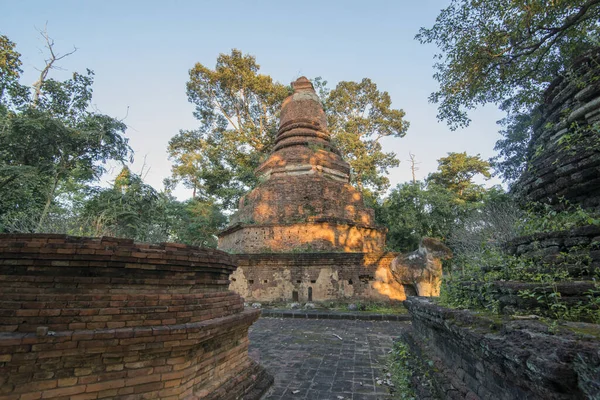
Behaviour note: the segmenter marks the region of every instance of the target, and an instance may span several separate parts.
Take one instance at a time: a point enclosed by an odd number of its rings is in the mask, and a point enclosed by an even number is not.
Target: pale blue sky
[[[0,1],[0,31],[16,43],[24,64],[23,83],[33,83],[36,79],[35,67],[43,66],[42,41],[36,30],[48,22],[48,33],[55,39],[57,51],[64,53],[76,46],[79,50],[60,64],[66,71],[54,71],[52,76],[60,80],[73,71],[84,71],[86,67],[95,70],[94,103],[101,112],[119,118],[125,117],[129,106],[127,135],[135,152],[134,171],[139,172],[145,159],[149,171],[146,181],[158,189],[162,188],[162,180],[171,173],[166,151],[168,140],[181,129],[191,129],[197,125],[185,93],[188,71],[197,61],[213,68],[219,53],[228,53],[233,47],[256,56],[262,72],[287,85],[302,74],[309,77],[321,76],[333,86],[340,80],[359,80],[368,76],[383,90],[390,92],[394,108],[403,108],[411,125],[405,138],[388,140],[383,144],[387,150],[396,152],[402,163],[389,174],[393,185],[410,180],[408,153],[412,152],[420,163],[417,177],[421,179],[437,168],[437,160],[452,151],[466,151],[487,158],[494,155],[493,146],[498,137],[496,121],[503,116],[495,107],[487,107],[472,114],[473,122],[469,128],[453,132],[436,120],[436,106],[428,103],[427,97],[438,85],[433,79],[433,55],[437,49],[432,45],[422,45],[413,39],[420,26],[431,26],[440,10],[448,3],[444,0],[396,1],[127,1]],[[181,199],[192,196],[190,191],[180,188],[175,194]]]

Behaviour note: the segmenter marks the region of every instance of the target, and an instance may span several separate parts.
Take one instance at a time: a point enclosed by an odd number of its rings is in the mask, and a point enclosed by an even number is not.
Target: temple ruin
[[[296,251],[363,252],[382,251],[385,245],[386,228],[375,225],[374,211],[364,205],[362,194],[350,185],[350,166],[342,158],[338,150],[332,145],[327,126],[326,115],[310,81],[305,76],[292,83],[295,92],[283,102],[279,129],[273,151],[265,162],[255,171],[261,183],[253,190],[240,199],[238,212],[232,217],[230,227],[219,235],[219,248],[226,251],[237,253],[292,252]]]
[[[272,153],[256,170],[260,183],[256,188],[241,198],[238,211],[232,216],[230,226],[219,234],[219,249],[233,253],[240,268],[231,276],[231,288],[249,301],[316,301],[353,298],[404,300],[404,286],[394,280],[389,267],[397,253],[384,252],[386,229],[375,223],[373,210],[365,206],[361,192],[350,185],[350,167],[332,143],[324,110],[311,82],[304,76],[291,83],[295,92],[283,102],[279,128]]]

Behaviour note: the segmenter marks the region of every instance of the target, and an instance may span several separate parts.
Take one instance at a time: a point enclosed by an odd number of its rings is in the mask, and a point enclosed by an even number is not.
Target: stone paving
[[[263,397],[264,400],[297,399],[318,400],[322,399],[337,400],[345,399],[358,400],[392,399],[388,386],[376,383],[378,379],[386,380],[384,368],[394,339],[408,326],[408,322],[384,321],[289,319],[272,318],[260,318],[250,329],[250,356],[260,362],[276,379],[270,391]]]

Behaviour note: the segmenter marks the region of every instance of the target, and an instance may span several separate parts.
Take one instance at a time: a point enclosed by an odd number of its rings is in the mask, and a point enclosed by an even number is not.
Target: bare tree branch
[[[43,85],[51,69],[60,69],[53,64],[71,55],[77,51],[76,47],[70,52],[61,55],[54,52],[54,40],[48,35],[47,28],[47,22],[43,30],[39,30],[40,35],[45,39],[45,46],[48,50],[49,54],[49,58],[45,60],[45,64],[44,68],[40,70],[40,75],[37,81],[33,84],[34,90],[33,100],[32,102],[34,107],[38,104],[41,94]]]

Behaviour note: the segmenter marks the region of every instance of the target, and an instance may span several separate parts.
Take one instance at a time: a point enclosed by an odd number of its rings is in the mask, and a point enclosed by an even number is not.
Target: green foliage
[[[482,160],[479,155],[475,156],[468,156],[466,152],[460,153],[450,152],[447,157],[443,157],[438,160],[438,171],[429,175],[427,180],[441,186],[445,187],[455,193],[460,200],[474,201],[478,200],[485,190],[472,182],[473,177],[477,175],[483,175],[486,179],[491,177],[489,170],[490,166],[489,162]]]
[[[516,227],[521,235],[526,235],[544,232],[560,231],[573,229],[577,227],[589,225],[600,225],[600,215],[597,211],[583,209],[578,205],[574,205],[563,199],[560,200],[560,208],[551,205],[539,203],[531,203],[525,213],[523,217],[518,223]]]
[[[129,158],[131,150],[123,136],[126,127],[124,123],[111,117],[90,111],[92,98],[93,72],[89,70],[85,75],[74,73],[72,78],[62,82],[46,79],[40,83],[39,96],[35,102],[30,98],[29,89],[20,85],[17,80],[20,73],[19,53],[14,52],[14,44],[4,37],[0,37],[0,47],[2,75],[1,82],[3,92],[0,103],[0,230],[9,230],[16,220],[23,218],[29,221],[37,218],[37,226],[29,225],[31,231],[42,231],[49,215],[62,213],[67,205],[61,203],[87,184],[97,180],[105,170],[104,164],[110,160],[123,162]]]
[[[106,189],[94,189],[88,201],[84,204],[79,217],[86,222],[81,224],[81,235],[90,236],[107,236],[131,238],[141,241],[152,242],[167,241],[169,237],[168,226],[164,221],[166,202],[164,198],[150,186],[144,183],[139,176],[130,173],[129,169],[125,167],[117,178],[113,187]]]
[[[488,201],[501,198],[504,192],[499,188],[486,189],[471,182],[476,173],[489,177],[489,164],[477,156],[469,156],[465,153],[449,153],[448,157],[440,158],[438,171],[431,174],[425,182],[419,182],[400,184],[380,203],[374,196],[365,196],[365,202],[375,209],[377,222],[388,227],[387,244],[391,250],[406,252],[415,250],[423,237],[431,237],[446,241],[455,230],[464,223],[465,218]]]
[[[529,113],[516,113],[508,116],[498,123],[505,128],[499,132],[504,138],[497,141],[494,148],[499,153],[491,159],[491,165],[506,182],[515,182],[522,174],[526,168],[526,163],[529,152],[529,143],[533,134],[533,127],[538,116],[536,110]]]
[[[367,189],[381,195],[389,186],[389,180],[386,175],[389,169],[400,164],[393,152],[383,153],[380,141],[386,137],[395,137],[400,138],[404,136],[410,124],[404,119],[405,111],[391,108],[391,99],[388,93],[379,91],[376,84],[365,77],[361,82],[353,82],[341,81],[332,91],[326,91],[327,95],[323,100],[328,120],[328,126],[332,136],[332,140],[352,169],[352,182],[360,189]]]
[[[487,191],[481,203],[465,212],[460,224],[456,224],[449,237],[447,243],[455,254],[474,254],[490,246],[498,246],[509,241],[519,234],[515,226],[523,219],[523,212],[513,200],[512,196],[501,189],[494,187]]]
[[[596,0],[560,0],[551,2],[520,0],[514,1],[486,0],[482,1],[452,0],[449,6],[441,11],[432,28],[421,28],[416,38],[422,43],[435,43],[441,51],[435,57],[435,78],[440,84],[440,89],[430,95],[430,101],[439,104],[438,118],[447,122],[451,129],[467,126],[470,122],[468,114],[471,110],[489,103],[498,105],[509,115],[498,123],[505,127],[501,132],[503,138],[497,142],[495,148],[500,153],[492,159],[496,171],[508,182],[516,180],[524,169],[533,127],[539,117],[539,106],[544,92],[555,78],[561,74],[568,77],[572,75],[568,69],[574,59],[599,45],[600,2]]]
[[[187,93],[189,101],[195,106],[194,116],[200,121],[200,127],[193,131],[182,131],[170,140],[169,147],[169,158],[174,161],[173,172],[173,180],[182,182],[188,187],[194,189],[194,195],[199,191],[205,196],[213,196],[220,200],[225,208],[232,208],[243,193],[257,184],[253,171],[261,163],[261,156],[269,152],[274,142],[281,102],[289,95],[289,88],[273,81],[271,77],[257,73],[260,67],[253,56],[245,55],[235,49],[229,54],[221,54],[218,58],[214,71],[198,63],[190,71],[190,79],[187,84]]]
[[[448,237],[455,225],[470,205],[458,202],[454,193],[443,187],[433,184],[427,184],[419,182],[401,184],[391,191],[380,207],[376,208],[378,221],[388,227],[387,245],[391,250],[407,252],[415,250],[422,237],[432,237],[444,240]]]
[[[515,237],[534,233],[565,230],[594,222],[589,213],[578,207],[570,207],[567,202],[563,202],[563,212],[546,205],[533,205],[526,211],[519,210],[509,196],[495,196],[487,200],[481,208],[475,209],[465,217],[463,224],[454,230],[448,243],[455,255],[443,279],[440,295],[441,304],[452,307],[482,309],[495,313],[501,312],[497,284],[506,281],[517,281],[537,284],[531,289],[522,290],[518,293],[521,298],[533,301],[537,306],[532,312],[555,319],[573,321],[600,321],[600,286],[586,294],[587,299],[576,304],[563,300],[557,288],[557,283],[572,281],[574,276],[588,276],[593,273],[589,246],[571,247],[568,253],[561,253],[551,261],[545,261],[542,254],[517,257],[505,253],[503,245]]]
[[[400,400],[412,400],[416,399],[416,394],[412,385],[412,379],[413,371],[418,361],[412,354],[407,344],[401,341],[394,342],[388,363],[388,367],[391,375],[391,379],[395,387],[394,398]]]
[[[538,306],[532,312],[558,320],[573,321],[589,321],[600,324],[600,285],[586,293],[587,300],[573,304],[562,299],[557,287],[557,283],[573,281],[570,270],[575,267],[581,270],[589,267],[590,259],[585,253],[572,249],[570,253],[565,253],[550,264],[539,259],[528,257],[519,257],[506,254],[497,246],[486,244],[478,251],[467,251],[454,254],[453,267],[443,278],[439,301],[442,305],[458,308],[483,309],[493,313],[500,313],[498,294],[495,285],[504,281],[514,281],[534,283],[538,284],[535,288],[519,291],[518,295],[524,299],[534,300]]]
[[[503,109],[512,113],[530,110],[539,103],[542,92],[564,67],[585,50],[598,45],[599,34],[600,4],[597,0],[566,0],[533,2],[525,0],[510,1],[490,0],[473,2],[468,0],[452,0],[449,6],[441,11],[431,29],[422,28],[416,38],[422,43],[435,43],[441,51],[437,56],[435,79],[440,83],[440,89],[429,97],[431,101],[439,104],[439,118],[448,122],[453,129],[469,124],[467,112],[476,107],[488,103],[501,104]]]
[[[222,213],[219,205],[212,201],[199,199],[198,198],[180,202],[172,201],[167,204],[167,215],[170,219],[170,225],[172,228],[172,234],[170,240],[192,245],[216,248],[218,243],[216,234],[223,229],[227,221],[226,216]]]
[[[174,163],[170,184],[182,183],[193,190],[194,194],[213,198],[226,209],[234,209],[240,195],[259,184],[254,171],[266,158],[272,149],[276,135],[280,107],[284,99],[291,94],[291,88],[273,81],[271,76],[259,74],[260,67],[253,56],[245,55],[235,49],[229,54],[222,54],[218,57],[215,69],[211,69],[199,63],[191,70],[187,90],[189,100],[196,108],[194,115],[200,122],[200,127],[192,131],[182,131],[171,139],[169,146],[169,157]],[[365,78],[360,82],[341,82],[331,91],[326,87],[327,82],[317,77],[313,82],[316,89],[320,94],[327,116],[332,138],[352,168],[352,181],[360,188],[381,194],[389,187],[389,181],[385,175],[391,167],[399,165],[394,153],[383,153],[380,140],[385,137],[403,137],[408,127],[403,110],[391,109],[391,100],[387,92],[381,92],[371,80]]]
[[[21,67],[22,63],[20,59],[21,55],[15,50],[16,44],[4,35],[0,35],[0,115],[4,114],[11,106],[20,104],[26,95],[26,91],[24,87],[19,84],[19,79],[22,72]]]

